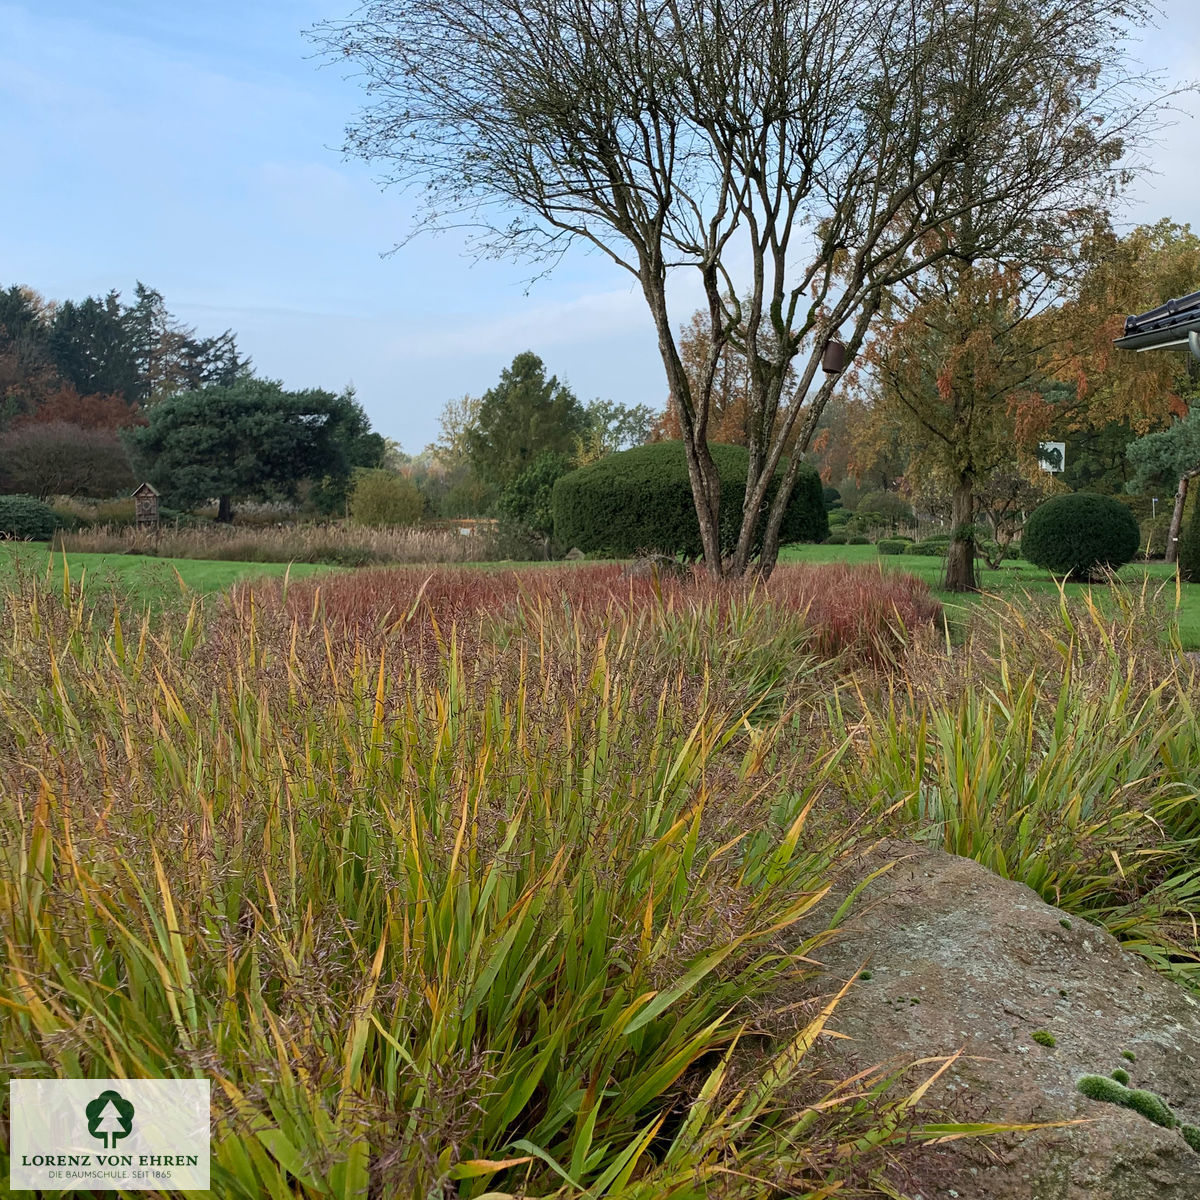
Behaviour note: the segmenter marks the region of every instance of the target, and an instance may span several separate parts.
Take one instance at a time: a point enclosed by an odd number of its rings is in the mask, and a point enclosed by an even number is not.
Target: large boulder
[[[847,1037],[822,1039],[821,1057],[841,1077],[874,1064],[964,1053],[929,1091],[924,1101],[927,1118],[940,1110],[957,1119],[1014,1123],[1072,1121],[1081,1123],[1025,1133],[959,1140],[925,1148],[909,1161],[915,1176],[907,1194],[930,1200],[1196,1200],[1200,1195],[1200,1154],[1189,1148],[1178,1130],[1164,1129],[1130,1109],[1086,1098],[1075,1087],[1082,1076],[1127,1069],[1131,1086],[1160,1094],[1182,1121],[1200,1125],[1200,1001],[1121,948],[1107,932],[1043,903],[1029,887],[999,878],[972,861],[908,843],[887,842],[862,857],[839,885],[843,891],[881,866],[892,864],[854,903],[839,940],[818,952],[825,969],[823,990],[832,990],[863,967],[871,974],[852,988],[835,1013],[831,1028]]]

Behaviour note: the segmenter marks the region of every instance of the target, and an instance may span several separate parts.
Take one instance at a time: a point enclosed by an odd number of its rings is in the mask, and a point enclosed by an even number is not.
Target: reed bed
[[[358,566],[388,563],[456,563],[489,561],[497,556],[497,540],[491,529],[471,527],[465,536],[458,528],[426,528],[419,526],[376,529],[340,522],[327,524],[265,526],[222,525],[214,523],[149,531],[126,525],[101,525],[56,535],[55,548],[81,552],[139,554],[162,557],[250,562],[295,562]]]

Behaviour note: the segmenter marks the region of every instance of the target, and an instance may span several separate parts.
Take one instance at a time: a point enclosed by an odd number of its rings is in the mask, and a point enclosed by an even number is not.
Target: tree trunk
[[[231,523],[232,519],[232,509],[231,496],[224,495],[219,498],[217,520],[220,523]]]
[[[975,572],[976,547],[972,522],[973,514],[973,487],[970,478],[958,480],[954,492],[952,506],[952,539],[948,548],[943,586],[945,590],[953,592],[973,592],[978,590]]]
[[[1181,477],[1178,485],[1173,512],[1167,536],[1164,559],[1166,563],[1173,563],[1177,561],[1179,539],[1190,480],[1197,472],[1185,472]]]
[[[706,441],[697,440],[685,430],[684,442],[686,458],[700,530],[701,539],[706,565],[713,575],[720,577],[726,572],[720,545],[720,478]]]
[[[759,560],[759,573],[763,579],[769,578],[776,566],[780,544],[780,535],[787,504],[792,494],[804,456],[799,450],[794,450],[776,498],[767,516],[762,549]],[[784,503],[779,503],[781,496]]]

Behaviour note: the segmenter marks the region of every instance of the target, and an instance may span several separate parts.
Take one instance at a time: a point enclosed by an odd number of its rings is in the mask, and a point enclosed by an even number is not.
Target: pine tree
[[[58,373],[82,395],[119,393],[128,403],[137,402],[140,382],[136,351],[117,291],[112,291],[102,300],[92,296],[79,303],[67,300],[55,312],[49,331],[49,350]]]
[[[500,382],[482,397],[476,422],[466,433],[466,449],[477,477],[501,489],[517,478],[544,453],[572,456],[578,439],[588,431],[589,415],[570,389],[553,376],[547,378],[542,360],[528,350],[516,356],[511,365],[502,372]]]

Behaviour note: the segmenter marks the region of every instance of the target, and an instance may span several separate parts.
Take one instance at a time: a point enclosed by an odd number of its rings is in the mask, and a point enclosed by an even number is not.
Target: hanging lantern
[[[842,342],[836,339],[832,339],[826,344],[822,359],[822,370],[829,375],[838,375],[844,370],[846,362],[846,347]]]

